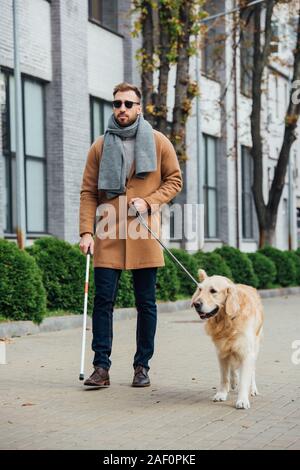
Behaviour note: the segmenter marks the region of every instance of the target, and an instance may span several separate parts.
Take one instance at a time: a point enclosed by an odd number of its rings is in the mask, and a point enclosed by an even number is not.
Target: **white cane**
[[[81,358],[81,362],[79,380],[84,380],[84,366],[85,354],[86,336],[87,314],[88,294],[89,282],[89,278],[90,256],[90,249],[89,247],[87,252],[86,269],[85,281],[84,296],[84,303],[83,322],[82,341]]]

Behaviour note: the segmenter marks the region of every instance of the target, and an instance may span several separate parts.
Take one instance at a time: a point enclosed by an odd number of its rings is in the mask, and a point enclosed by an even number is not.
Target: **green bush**
[[[135,300],[133,282],[132,275],[131,271],[123,270],[120,278],[118,292],[116,300],[116,308],[121,307],[123,308],[128,307],[134,307],[135,305]]]
[[[286,252],[280,250],[276,248],[270,246],[266,246],[258,251],[269,258],[273,261],[276,267],[277,274],[276,279],[276,283],[282,286],[288,286],[295,285],[296,281],[296,269],[293,262]]]
[[[156,296],[157,300],[172,301],[177,300],[180,289],[180,285],[175,265],[166,254],[165,259],[165,266],[157,269]],[[135,297],[134,292],[133,279],[131,270],[123,270],[121,274],[115,308],[135,307]]]
[[[205,270],[208,276],[219,275],[224,276],[232,280],[232,275],[231,271],[229,267],[224,260],[219,254],[212,252],[203,252],[199,250],[192,256],[195,258],[197,265],[197,272],[200,268]]]
[[[294,252],[299,258],[300,260],[300,248],[297,248]]]
[[[193,277],[197,279],[197,265],[195,260],[193,256],[188,253],[185,250],[173,248],[170,251],[188,271]],[[180,294],[188,297],[194,293],[196,286],[194,282],[191,279],[184,271],[176,262],[172,260],[173,263],[176,269],[178,278],[180,283]]]
[[[297,285],[300,285],[300,258],[295,251],[286,251],[287,256],[289,257],[294,265],[296,272],[296,278],[295,280]]]
[[[255,253],[249,253],[248,256],[252,264],[255,273],[258,279],[258,289],[272,288],[274,283],[276,279],[276,267],[273,261],[261,253],[257,252]]]
[[[42,273],[44,286],[47,294],[47,308],[51,310],[56,309],[61,309],[71,311],[75,314],[83,314],[85,274],[86,266],[86,256],[81,253],[78,245],[74,246],[67,242],[54,237],[44,237],[35,241],[34,244],[26,249],[30,255],[34,257]],[[93,306],[94,290],[93,265],[93,261],[91,256],[89,282],[88,309],[88,313],[91,314]]]
[[[297,248],[295,251],[296,255],[300,257],[300,248]]]
[[[180,282],[177,274],[177,270],[175,266],[174,262],[169,255],[165,254],[164,257],[165,262],[165,266],[158,269],[157,276],[157,281],[156,285],[157,289],[156,292],[157,296],[157,300],[166,301],[173,301],[177,300],[180,292]]]
[[[46,293],[42,283],[42,275],[33,258],[31,258],[25,250],[20,250],[15,243],[0,239],[0,316],[13,320],[30,320],[40,324],[46,312]]]
[[[219,254],[225,260],[226,264],[230,267],[232,274],[234,282],[237,283],[246,284],[254,287],[258,287],[258,279],[254,272],[251,261],[246,254],[235,248],[227,246],[223,246],[222,248],[217,248],[214,252]]]
[[[164,254],[165,266],[158,268],[157,272],[156,291],[156,299],[162,301],[175,301],[178,297],[182,293],[180,289],[180,283],[175,263],[170,258],[168,254]],[[116,308],[125,307],[135,307],[135,300],[133,282],[131,270],[126,271],[124,270],[121,275],[116,303]]]

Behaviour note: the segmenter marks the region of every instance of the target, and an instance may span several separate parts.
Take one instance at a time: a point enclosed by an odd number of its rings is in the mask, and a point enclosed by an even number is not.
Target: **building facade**
[[[19,0],[19,39],[23,113],[26,203],[27,245],[40,236],[53,235],[74,243],[79,242],[78,227],[80,185],[87,153],[92,141],[103,133],[111,110],[112,90],[114,85],[124,80],[140,85],[140,76],[135,54],[141,39],[133,39],[130,34],[134,18],[130,14],[130,0],[51,0]],[[251,191],[251,143],[250,122],[251,100],[247,95],[247,77],[243,70],[243,61],[247,60],[247,48],[242,45],[235,51],[232,40],[230,15],[210,27],[210,39],[204,47],[199,59],[191,61],[191,74],[196,79],[196,66],[202,70],[199,80],[201,95],[199,101],[194,101],[192,114],[188,122],[187,137],[189,159],[184,172],[184,187],[180,201],[186,203],[204,202],[204,247],[199,237],[198,249],[210,250],[225,243],[247,251],[256,251],[258,240],[258,229]],[[0,9],[0,236],[15,241],[16,213],[16,192],[14,75],[12,0],[1,0]],[[275,60],[266,73],[266,87],[262,136],[265,142],[264,176],[266,197],[281,143],[284,118],[290,87],[290,68]],[[291,186],[288,176],[279,209],[275,245],[282,249],[287,249],[291,226],[293,246],[297,245],[297,210],[300,215],[300,147],[298,139],[293,145],[291,156]],[[209,2],[212,13],[231,9],[234,4],[231,0]],[[290,37],[287,22],[280,13],[277,21],[278,35]],[[288,55],[288,40],[279,40],[279,49],[273,58]],[[220,58],[212,55],[212,45],[216,44],[216,34],[222,43]],[[188,243],[173,236],[168,244],[191,249]],[[171,115],[175,70],[171,70],[169,101]],[[235,60],[237,64],[233,80],[232,68]]]

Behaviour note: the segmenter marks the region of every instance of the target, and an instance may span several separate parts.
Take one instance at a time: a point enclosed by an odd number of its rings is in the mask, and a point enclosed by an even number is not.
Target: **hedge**
[[[261,253],[271,259],[275,263],[277,273],[276,278],[276,283],[284,287],[294,285],[296,284],[296,269],[294,264],[290,257],[287,254],[287,253],[271,246],[267,246],[259,250],[258,252]]]
[[[157,300],[168,301],[176,301],[180,292],[180,282],[178,278],[176,268],[168,256],[165,256],[165,266],[160,268],[157,270],[156,293]],[[133,279],[131,270],[123,270],[120,277],[117,296],[116,299],[115,308],[124,308],[135,307],[135,300]]]
[[[255,253],[249,253],[248,256],[252,264],[255,273],[258,279],[258,289],[272,288],[276,279],[276,267],[273,261],[261,253],[257,252]]]
[[[0,315],[11,320],[30,320],[39,324],[42,320],[46,313],[46,293],[42,281],[42,275],[33,258],[25,251],[19,249],[15,243],[0,238]]]
[[[158,269],[156,286],[157,288],[157,299],[163,301],[175,301],[179,297],[180,289],[180,283],[176,268],[173,259],[172,261],[170,255],[164,254],[165,266]]]
[[[192,256],[195,258],[197,265],[197,272],[200,268],[205,270],[208,276],[217,275],[225,276],[230,279],[233,278],[231,270],[223,258],[219,254],[212,252],[203,252],[199,250]]]
[[[296,272],[296,277],[295,279],[296,285],[300,285],[300,258],[295,251],[287,251],[285,252],[290,259],[294,265]]]
[[[63,310],[81,314],[83,310],[85,271],[86,267],[86,256],[81,253],[78,244],[72,245],[55,237],[45,237],[35,241],[33,245],[21,251],[15,243],[0,239],[0,317],[18,320],[32,320],[37,323],[41,322],[46,313],[46,309]],[[300,249],[284,252],[272,247],[266,247],[255,253],[245,254],[232,247],[224,246],[211,253],[199,251],[192,255],[180,249],[171,249],[172,252],[193,276],[197,279],[198,268],[204,269],[209,276],[217,274],[231,278],[234,282],[247,284],[260,288],[269,288],[275,285],[285,286],[300,285]],[[165,266],[157,269],[156,296],[158,301],[174,301],[180,298],[190,298],[195,289],[195,285],[170,256],[164,251]],[[131,270],[123,270],[121,274],[115,307],[135,307],[135,300],[132,275]],[[89,292],[88,313],[92,313],[95,293],[94,284],[93,259],[91,257]]]
[[[171,260],[174,265],[176,269],[180,285],[180,293],[184,296],[192,296],[196,288],[195,284],[182,268],[176,262],[174,259]],[[172,248],[170,251],[188,271],[193,277],[197,279],[197,264],[195,259],[192,255],[181,249]]]
[[[235,248],[228,246],[223,246],[222,248],[218,248],[213,252],[217,253],[224,259],[231,270],[234,282],[236,283],[247,284],[254,287],[257,287],[259,282],[257,277],[253,269],[252,263],[246,254]]]
[[[135,302],[133,282],[132,275],[131,271],[127,271],[123,270],[120,277],[118,290],[115,307],[121,307],[125,308],[129,307],[133,307],[135,306]]]
[[[300,257],[300,248],[297,248],[295,251],[296,255]]]
[[[77,314],[83,314],[84,290],[86,263],[86,256],[82,254],[78,246],[74,246],[67,242],[51,236],[37,239],[32,246],[25,249],[35,260],[42,272],[43,282],[47,295],[47,307],[49,310],[60,309],[71,311]],[[92,313],[94,292],[93,265],[91,261],[90,266],[89,285],[88,308],[88,313]]]

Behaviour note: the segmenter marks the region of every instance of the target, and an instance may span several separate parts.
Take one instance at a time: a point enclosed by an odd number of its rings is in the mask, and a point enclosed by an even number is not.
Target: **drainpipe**
[[[233,78],[234,100],[234,142],[235,164],[235,185],[236,207],[236,247],[240,250],[240,231],[239,227],[240,223],[239,192],[239,160],[238,137],[238,99],[237,76],[237,26],[236,28],[237,23],[236,12],[234,12],[233,17],[234,24],[233,27]],[[234,5],[236,8],[236,1]]]
[[[14,47],[14,70],[15,92],[15,119],[16,151],[16,188],[17,210],[17,225],[16,230],[18,246],[22,249],[24,248],[26,241],[26,218],[25,195],[24,161],[23,125],[21,77],[19,54],[19,19],[18,12],[20,5],[19,0],[13,0],[13,25]]]
[[[200,209],[197,213],[201,219],[199,222],[200,236],[199,245],[199,249],[203,249],[204,243],[204,212],[205,208],[203,206],[204,202],[203,193],[203,179],[204,175],[203,171],[204,167],[203,163],[204,153],[203,139],[201,118],[200,99],[199,93],[196,97],[196,130],[197,134],[196,143],[197,173],[197,182],[198,190],[197,194],[198,208]],[[201,90],[201,84],[200,61],[199,59],[200,49],[199,45],[200,41],[199,39],[198,46],[198,52],[196,56],[196,78],[197,86],[200,93]]]
[[[293,208],[294,206],[293,201],[294,203],[293,178],[292,157],[291,152],[290,152],[288,169],[289,179],[289,186],[288,207],[288,219],[289,227],[288,244],[289,250],[295,249],[294,248],[294,212]]]

